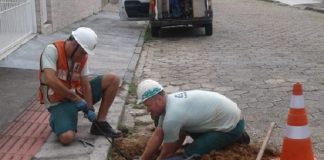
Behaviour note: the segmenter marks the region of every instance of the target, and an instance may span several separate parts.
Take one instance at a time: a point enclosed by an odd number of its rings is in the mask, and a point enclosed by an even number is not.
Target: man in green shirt
[[[181,147],[184,140],[187,135],[191,136],[195,140],[190,144],[184,149],[185,156],[200,155],[209,153],[212,150],[218,150],[236,142],[241,141],[244,143],[249,143],[250,139],[246,132],[244,130],[245,123],[238,105],[228,98],[216,92],[197,90],[184,91],[173,93],[168,95],[163,91],[163,87],[157,82],[150,79],[146,79],[139,84],[137,89],[138,103],[142,103],[147,107],[147,111],[153,116],[159,116],[159,122],[157,127],[148,142],[144,152],[141,157],[141,160],[147,160],[152,159],[162,144],[162,149],[159,155],[158,159],[165,159],[174,156],[175,152]]]

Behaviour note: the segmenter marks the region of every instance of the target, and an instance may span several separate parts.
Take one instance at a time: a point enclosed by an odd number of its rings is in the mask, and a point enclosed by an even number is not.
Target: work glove
[[[86,117],[90,122],[94,122],[92,121],[96,120],[96,114],[93,106],[89,108],[88,109],[85,113],[84,111],[84,117]]]
[[[84,111],[89,110],[87,108],[87,104],[85,100],[82,99],[74,102],[76,105],[78,111],[82,111],[80,110]]]
[[[75,102],[78,112],[79,111],[83,111],[84,115],[84,117],[88,119],[91,123],[92,122],[96,119],[96,115],[95,110],[93,106],[89,107],[87,105],[86,101],[82,99]]]

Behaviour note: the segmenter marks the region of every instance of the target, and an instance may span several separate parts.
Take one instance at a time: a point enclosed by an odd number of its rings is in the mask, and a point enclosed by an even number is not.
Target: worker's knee
[[[113,73],[110,73],[106,75],[103,77],[103,86],[109,86],[113,87],[117,86],[118,87],[120,82],[120,78],[118,77],[119,76]]]
[[[113,74],[108,74],[108,82],[109,80],[112,84],[116,85],[119,85],[120,81],[120,79],[117,75],[112,73]]]
[[[75,132],[73,131],[68,131],[66,132],[65,132],[59,135],[59,142],[63,145],[68,145],[72,143],[74,139],[75,135]]]
[[[203,133],[199,135],[195,134],[196,138],[193,139],[195,140],[184,149],[184,152],[186,156],[191,156],[196,154],[201,155],[206,154],[213,150],[220,150],[229,145],[233,143],[236,139],[236,137],[231,134],[224,132],[210,131],[212,132]]]
[[[204,144],[198,143],[194,141],[194,142],[188,145],[184,150],[184,154],[189,157],[198,154],[196,155],[201,155],[209,153],[209,152],[214,149],[209,146],[205,146]]]

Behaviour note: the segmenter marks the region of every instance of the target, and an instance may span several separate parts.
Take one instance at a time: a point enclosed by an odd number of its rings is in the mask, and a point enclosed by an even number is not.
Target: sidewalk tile
[[[23,116],[18,119],[15,120],[17,121],[26,122],[31,118],[34,113],[34,111],[24,111]]]
[[[49,122],[49,114],[46,110],[45,112],[41,112],[41,114],[35,122],[36,123],[48,124]]]
[[[6,142],[8,143],[4,143],[6,144],[2,146],[0,150],[0,153],[7,153],[11,148],[19,139],[19,137],[15,137],[13,136],[9,139],[10,140]]]
[[[46,107],[38,102],[37,100],[34,105],[33,103],[33,107],[28,110],[33,111],[42,112],[46,110]]]
[[[11,148],[8,152],[9,153],[17,153],[22,146],[24,145],[27,140],[27,138],[19,138],[19,139]]]
[[[41,134],[39,138],[42,138],[47,139],[52,131],[50,127],[50,126],[47,125],[46,127]]]
[[[19,113],[21,114],[17,116],[19,117],[16,117],[15,121],[20,121],[20,119],[22,119],[25,115],[27,113],[24,113],[28,110],[23,111],[22,113]]]
[[[36,138],[28,138],[24,145],[18,150],[17,154],[25,154],[31,147],[35,142],[36,140]]]
[[[6,154],[0,153],[0,159],[4,159],[3,158],[5,155]]]
[[[19,137],[23,136],[30,127],[31,127],[32,123],[26,122],[28,123],[23,123],[22,127],[17,130],[17,132],[15,132],[14,136],[18,136]]]
[[[28,128],[24,134],[24,135],[21,136],[24,137],[30,137],[35,136],[35,134],[34,136],[35,132],[39,126],[39,124],[37,123],[32,123],[32,125]]]
[[[1,149],[3,145],[5,145],[10,138],[12,136],[6,136],[8,135],[5,136],[1,136],[0,139],[0,147]]]
[[[24,155],[24,157],[20,160],[32,160],[33,156],[28,155]]]
[[[14,135],[19,129],[20,128],[22,127],[23,123],[21,122],[10,122],[13,124],[10,124],[8,131],[6,128],[5,131],[6,129],[5,135]]]
[[[14,155],[11,160],[20,160],[24,157],[22,155]]]
[[[31,117],[29,118],[27,122],[34,122],[38,119],[42,112],[38,112],[37,110],[37,112],[33,111],[33,113]]]
[[[16,122],[11,122],[9,123],[8,124],[8,125],[0,131],[0,135],[6,135],[14,125],[15,123]]]
[[[30,103],[26,109],[27,110],[37,111],[39,105],[40,105],[39,101],[37,101],[36,99],[34,100]]]
[[[48,126],[47,124],[39,124],[37,129],[36,129],[34,133],[31,137],[33,137],[38,138],[44,131]]]
[[[15,155],[13,154],[5,154],[2,158],[2,160],[11,160],[11,158]]]
[[[26,155],[32,155],[32,156],[36,154],[44,143],[45,141],[45,139],[36,139],[36,141],[27,152]]]
[[[33,156],[27,155],[25,155],[22,157],[23,158],[19,160],[32,160]]]

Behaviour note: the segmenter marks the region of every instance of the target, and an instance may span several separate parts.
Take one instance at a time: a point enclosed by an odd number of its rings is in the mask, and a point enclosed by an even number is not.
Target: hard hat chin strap
[[[67,40],[70,41],[74,41],[78,44],[77,45],[72,52],[71,57],[72,60],[74,56],[79,46],[80,46],[73,36],[72,34]]]
[[[72,60],[76,52],[79,47],[79,44],[77,44],[77,45],[74,49],[71,55],[71,58]]]

